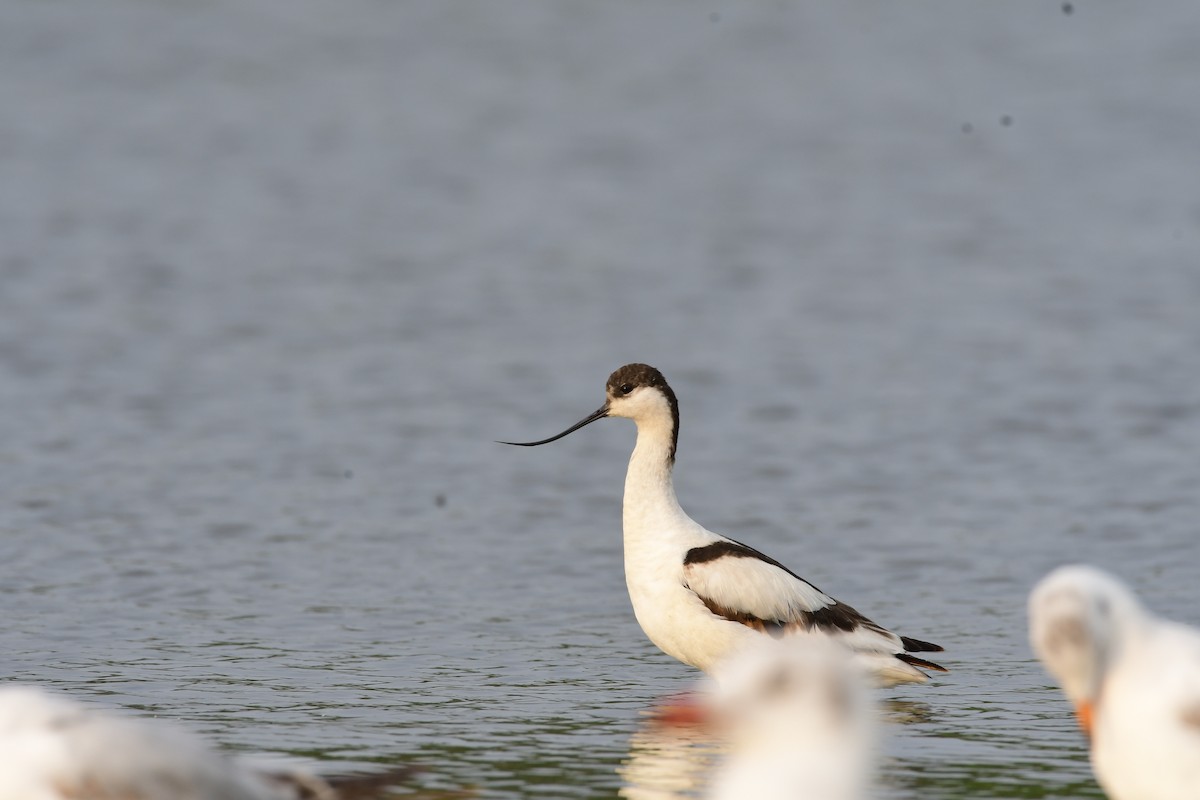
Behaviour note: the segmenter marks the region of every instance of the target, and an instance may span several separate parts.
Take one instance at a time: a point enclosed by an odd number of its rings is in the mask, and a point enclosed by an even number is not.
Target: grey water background
[[[885,625],[944,645],[948,676],[890,693],[879,797],[1099,797],[1070,711],[1025,645],[1025,593],[1054,564],[1085,559],[1120,573],[1162,614],[1200,624],[1200,13],[1192,2],[643,3],[8,0],[0,15],[0,675],[182,723],[237,751],[292,754],[331,770],[380,763],[425,763],[424,787],[476,786],[483,797],[695,797],[714,754],[708,743],[646,727],[643,711],[696,678],[644,640],[628,606],[621,569],[620,492],[633,426],[609,420],[544,449],[514,450],[492,440],[549,436],[599,406],[608,372],[634,359],[661,367],[682,399],[677,488],[684,507],[703,524],[758,546]]]

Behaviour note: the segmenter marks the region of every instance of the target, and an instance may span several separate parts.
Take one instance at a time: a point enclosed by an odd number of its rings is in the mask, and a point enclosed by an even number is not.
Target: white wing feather
[[[731,611],[748,614],[766,621],[799,622],[805,614],[835,605],[836,601],[813,586],[777,566],[753,557],[725,556],[714,560],[684,565],[687,586],[703,598]]]

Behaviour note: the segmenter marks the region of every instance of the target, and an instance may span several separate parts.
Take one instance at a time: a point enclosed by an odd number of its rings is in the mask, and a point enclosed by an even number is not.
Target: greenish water
[[[695,797],[720,745],[646,727],[645,710],[697,677],[650,646],[631,616],[621,571],[620,493],[633,427],[608,420],[551,447],[519,452],[493,441],[550,435],[599,405],[606,374],[633,359],[661,367],[682,400],[678,496],[697,521],[759,547],[884,625],[944,645],[948,676],[888,693],[878,797],[1098,797],[1081,734],[1025,644],[1024,594],[1054,564],[1085,559],[1120,573],[1162,614],[1195,624],[1200,591],[1195,522],[1200,511],[1200,334],[1195,144],[1200,127],[1197,11],[1184,1],[1143,9],[1047,3],[771,5],[309,2],[63,2],[0,6],[0,362],[0,668],[5,676],[180,722],[239,752],[292,754],[326,769],[421,762],[428,791],[476,787],[484,797]]]

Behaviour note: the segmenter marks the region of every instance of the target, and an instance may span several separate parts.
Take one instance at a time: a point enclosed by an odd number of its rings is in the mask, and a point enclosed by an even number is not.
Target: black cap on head
[[[674,463],[679,431],[679,413],[678,402],[675,394],[659,370],[649,365],[641,363],[631,363],[618,368],[609,376],[606,387],[609,397],[618,398],[628,395],[638,387],[645,386],[656,388],[666,397],[671,411],[673,424],[672,443],[668,461]]]

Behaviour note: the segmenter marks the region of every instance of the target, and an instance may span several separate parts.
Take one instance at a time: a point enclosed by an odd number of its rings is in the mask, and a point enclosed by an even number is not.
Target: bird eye
[[[621,394],[626,395],[630,394],[634,388],[633,384],[625,383],[618,387]]]

